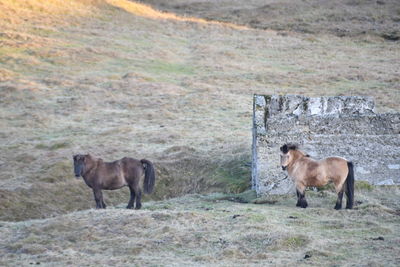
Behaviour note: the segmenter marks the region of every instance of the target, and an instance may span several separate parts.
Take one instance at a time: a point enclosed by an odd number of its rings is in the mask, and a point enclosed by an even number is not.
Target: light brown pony
[[[282,153],[281,156],[281,165],[283,170],[287,170],[289,175],[296,185],[297,196],[298,200],[296,205],[305,209],[308,205],[305,196],[305,191],[306,187],[313,186],[318,187],[326,185],[329,182],[333,182],[338,198],[335,207],[337,210],[342,208],[342,201],[344,191],[347,198],[346,209],[352,209],[354,201],[354,178],[353,163],[339,157],[329,157],[318,161],[311,158],[309,156],[298,150],[298,146],[291,144],[285,144],[280,149]]]
[[[99,158],[95,158],[89,154],[83,155],[79,154],[73,156],[75,176],[78,178],[82,176],[86,184],[93,189],[94,196],[96,203],[96,208],[107,208],[103,200],[102,189],[109,190],[113,190],[128,186],[130,190],[130,199],[127,208],[129,209],[133,208],[136,199],[136,204],[135,209],[141,209],[142,184],[145,193],[151,193],[154,187],[155,181],[155,173],[153,164],[149,161],[145,159],[139,160],[133,158],[125,157],[119,160],[112,162],[105,162]]]

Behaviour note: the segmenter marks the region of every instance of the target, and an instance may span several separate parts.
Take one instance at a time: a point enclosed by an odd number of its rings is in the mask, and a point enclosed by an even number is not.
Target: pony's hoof
[[[308,205],[307,202],[302,202],[304,203],[301,203],[300,207],[303,208],[307,208]]]
[[[138,205],[134,208],[137,210],[141,209],[142,206],[140,205]]]
[[[126,209],[132,209],[134,207],[132,206],[127,206]]]
[[[302,205],[298,202],[297,201],[296,207],[300,207]]]
[[[336,210],[340,210],[342,207],[339,205],[337,205],[333,208]]]

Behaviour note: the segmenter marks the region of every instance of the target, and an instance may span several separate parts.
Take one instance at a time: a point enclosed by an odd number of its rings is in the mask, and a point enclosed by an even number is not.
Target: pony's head
[[[90,155],[88,155],[77,154],[73,156],[74,166],[74,173],[76,178],[78,178],[83,175],[85,167],[85,164],[87,160],[86,158]]]
[[[285,144],[279,148],[282,153],[281,156],[281,166],[283,170],[286,170],[288,165],[292,162],[293,158],[293,156],[291,152],[293,150],[297,150],[298,148],[298,146],[294,144]]]

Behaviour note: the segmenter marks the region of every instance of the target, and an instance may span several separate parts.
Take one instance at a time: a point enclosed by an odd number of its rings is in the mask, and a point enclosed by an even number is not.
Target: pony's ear
[[[281,152],[285,154],[288,153],[288,149],[289,150],[287,145],[285,144],[281,147],[280,148]]]

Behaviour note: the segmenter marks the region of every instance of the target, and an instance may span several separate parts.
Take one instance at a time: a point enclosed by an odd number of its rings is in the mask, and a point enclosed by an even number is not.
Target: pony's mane
[[[280,146],[280,150],[285,154],[288,153],[289,150],[298,150],[298,145],[296,144],[290,143],[286,143],[288,144],[284,144],[281,148]]]
[[[286,144],[288,149],[291,150],[298,150],[299,146],[296,144],[289,143],[287,144]]]

